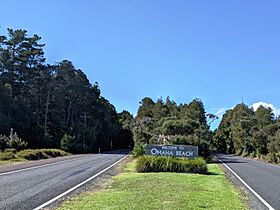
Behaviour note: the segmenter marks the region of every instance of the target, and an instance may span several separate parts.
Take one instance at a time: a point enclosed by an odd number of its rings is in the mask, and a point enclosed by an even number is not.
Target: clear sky
[[[136,114],[140,99],[148,95],[155,100],[161,96],[169,96],[177,102],[188,102],[197,97],[202,99],[208,112],[217,113],[229,108],[242,101],[249,105],[260,101],[273,104],[275,111],[280,105],[279,97],[280,89],[279,81],[280,71],[280,0],[237,0],[233,1],[219,0],[168,0],[111,0],[39,0],[0,0],[0,34],[6,33],[6,27],[27,29],[30,35],[36,33],[42,36],[42,42],[46,44],[45,50],[48,63],[52,63],[67,59],[71,60],[75,65],[86,73],[92,83],[98,80],[103,94],[120,111],[124,109]]]

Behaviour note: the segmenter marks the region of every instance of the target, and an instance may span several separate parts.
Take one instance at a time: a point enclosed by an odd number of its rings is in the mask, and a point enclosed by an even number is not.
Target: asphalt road
[[[0,173],[0,209],[2,210],[6,209],[13,210],[24,210],[33,209],[37,207],[71,188],[108,167],[122,158],[127,154],[92,154],[76,159],[64,161],[60,163],[51,164],[31,169],[20,171],[16,171],[6,174]]]
[[[280,166],[273,165],[264,163],[259,161],[251,160],[246,159],[239,156],[232,155],[218,154],[218,158],[222,161],[228,166],[256,192],[270,205],[276,210],[280,210]]]

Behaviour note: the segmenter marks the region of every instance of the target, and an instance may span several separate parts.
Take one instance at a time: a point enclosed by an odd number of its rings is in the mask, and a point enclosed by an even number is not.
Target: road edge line
[[[106,168],[94,175],[82,182],[73,187],[66,191],[62,193],[48,201],[33,209],[35,210],[39,210],[49,205],[59,199],[73,191],[85,184],[93,179],[97,177],[103,173],[119,163],[123,160],[129,156],[127,155],[125,156],[119,160],[108,167]]]
[[[85,156],[77,158],[74,159],[70,159],[64,160],[58,162],[50,163],[42,164],[44,165],[33,166],[26,168],[15,170],[6,172],[0,173],[0,176],[2,176],[15,173],[21,172],[23,171],[35,169],[47,166],[55,165],[63,162],[75,160],[77,160],[87,157]]]
[[[241,181],[243,185],[245,185],[251,192],[252,193],[270,210],[276,210],[269,204],[268,203],[268,202],[264,200],[261,196],[250,187],[242,178],[238,175],[227,165],[221,160],[219,159],[220,162],[235,176],[240,180],[238,181]]]

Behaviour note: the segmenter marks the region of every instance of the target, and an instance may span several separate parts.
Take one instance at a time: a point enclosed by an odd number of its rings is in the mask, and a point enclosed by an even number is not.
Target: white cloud
[[[265,102],[259,101],[261,102],[257,102],[251,105],[251,106],[254,110],[255,112],[259,106],[262,106],[266,108],[271,108],[273,112],[275,115],[275,116],[279,116],[280,114],[280,108],[275,107],[273,104],[270,104]]]
[[[220,120],[221,119],[222,119],[223,116],[226,112],[227,111],[232,109],[236,106],[231,106],[233,107],[227,107],[215,108],[214,110],[214,114],[218,116]]]
[[[217,108],[215,114],[216,115],[219,117],[220,120],[224,114],[228,109],[229,108]]]
[[[271,108],[275,116],[280,116],[280,108],[276,107],[272,104],[271,104],[264,102],[260,101],[260,102],[253,103],[250,107],[251,107],[256,111],[258,107],[262,105],[263,107],[267,108]],[[235,106],[231,107],[227,107],[217,108],[213,109],[213,113],[218,116],[220,120],[221,120],[226,111],[234,108]]]

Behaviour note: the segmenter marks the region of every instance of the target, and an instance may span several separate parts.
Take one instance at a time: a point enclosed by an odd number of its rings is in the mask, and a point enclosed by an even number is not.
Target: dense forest
[[[218,128],[215,132],[214,139],[214,144],[217,149],[222,152],[233,153],[240,155],[247,156],[256,157],[262,159],[266,159],[272,162],[280,163],[280,120],[275,117],[271,109],[260,106],[255,112],[253,109],[242,103],[229,110],[224,114],[221,122]]]
[[[75,152],[90,152],[97,151],[99,147],[102,149],[126,148],[133,145],[132,134],[119,122],[118,115],[113,105],[108,100],[101,96],[101,92],[98,83],[91,84],[82,70],[76,69],[71,61],[64,60],[54,65],[47,64],[44,55],[44,44],[39,43],[41,39],[38,35],[28,36],[26,30],[18,30],[8,29],[7,36],[0,36],[0,134],[3,134],[0,138],[1,149],[8,147],[9,139],[17,139],[12,137],[19,135],[23,140],[23,146],[30,148],[60,147],[68,151]]]

